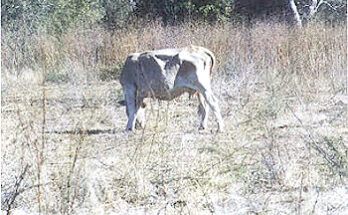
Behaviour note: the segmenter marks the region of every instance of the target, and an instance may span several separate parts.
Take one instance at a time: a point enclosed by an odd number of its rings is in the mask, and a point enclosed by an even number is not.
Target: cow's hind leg
[[[210,89],[208,89],[206,90],[201,92],[203,95],[206,101],[209,105],[209,106],[214,114],[217,120],[218,124],[218,131],[223,132],[224,130],[224,124],[222,118],[221,112],[216,98]]]
[[[214,114],[217,120],[218,126],[218,131],[223,132],[224,130],[224,124],[222,118],[221,112],[219,107],[218,102],[216,98],[212,92],[211,88],[207,83],[207,86],[203,86],[200,82],[196,87],[200,94],[202,94],[206,102],[207,103]]]
[[[207,103],[202,94],[198,93],[197,94],[199,100],[198,113],[199,117],[200,115],[201,120],[199,130],[203,130],[207,128],[208,117],[209,113],[209,107]]]
[[[211,86],[210,79],[209,75],[205,77],[203,73],[202,76],[197,75],[195,80],[190,80],[192,81],[181,80],[180,86],[188,88],[194,90],[198,91],[203,97],[207,105],[206,106],[209,107],[214,114],[216,118],[218,125],[218,131],[223,133],[224,129],[224,124],[222,118],[221,112],[218,103],[218,101],[212,92]],[[204,119],[206,121],[208,117],[206,112],[206,116],[201,115],[203,120]],[[201,106],[202,107],[205,107],[201,105],[200,109],[202,110]],[[201,99],[200,102],[202,104]],[[204,121],[203,122],[203,126],[204,125]]]

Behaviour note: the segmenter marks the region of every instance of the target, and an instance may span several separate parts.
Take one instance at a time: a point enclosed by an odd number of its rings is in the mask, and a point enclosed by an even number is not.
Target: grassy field
[[[40,213],[47,214],[347,214],[348,179],[347,76],[347,38],[345,26],[328,27],[317,23],[301,29],[291,29],[284,25],[257,23],[250,27],[237,26],[228,24],[211,26],[204,24],[164,27],[155,22],[142,27],[110,32],[100,29],[87,30],[77,29],[67,34],[60,40],[44,35],[24,38],[26,46],[13,45],[13,37],[5,34],[2,39],[2,116],[1,157],[2,165],[1,200],[3,213],[10,210],[15,213],[34,214]],[[171,102],[148,100],[147,123],[145,129],[129,133],[124,132],[126,121],[125,107],[117,102],[123,99],[122,89],[117,79],[127,53],[169,47],[181,47],[189,44],[201,45],[210,49],[216,54],[218,62],[213,78],[213,91],[218,97],[226,127],[226,133],[216,133],[217,126],[212,115],[208,131],[198,132],[199,119],[197,112],[198,101],[185,95]]]

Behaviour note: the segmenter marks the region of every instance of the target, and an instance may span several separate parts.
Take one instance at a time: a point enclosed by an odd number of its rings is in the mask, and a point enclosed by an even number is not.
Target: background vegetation
[[[346,1],[325,1],[312,18],[307,15],[309,1],[295,1],[304,26],[296,27],[287,4],[279,4],[253,0],[177,1],[72,0],[68,1],[8,0],[2,2],[1,72],[2,136],[1,210],[5,213],[82,214],[266,214],[348,214],[346,201],[348,165],[347,94],[347,52]],[[215,53],[218,63],[213,76],[213,89],[219,98],[226,126],[226,133],[216,134],[214,121],[210,122],[208,131],[198,132],[197,100],[183,96],[171,102],[149,100],[148,121],[145,129],[130,134],[124,132],[126,121],[125,108],[117,103],[124,97],[118,79],[125,59],[129,53],[171,47],[181,47],[191,44],[207,47]]]

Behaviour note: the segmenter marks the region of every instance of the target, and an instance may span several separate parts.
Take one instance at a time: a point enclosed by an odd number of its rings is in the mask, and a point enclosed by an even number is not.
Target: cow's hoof
[[[131,128],[126,128],[125,130],[126,132],[130,132],[134,130]]]
[[[225,131],[225,130],[220,128],[216,131],[219,133],[224,133]]]
[[[145,128],[145,124],[140,122],[137,122],[135,126],[135,129],[140,130],[141,130]]]
[[[206,130],[206,126],[200,125],[201,126],[197,129],[200,131]]]

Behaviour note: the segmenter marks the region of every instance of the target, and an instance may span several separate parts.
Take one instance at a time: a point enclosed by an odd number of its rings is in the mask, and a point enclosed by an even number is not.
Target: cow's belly
[[[153,88],[155,87],[146,87],[146,90],[144,87],[141,93],[143,97],[148,98],[154,98],[162,100],[171,100],[181,95],[186,92],[189,92],[190,90],[186,88],[180,87],[182,88],[175,87],[171,87],[167,85],[162,85],[164,86]]]

